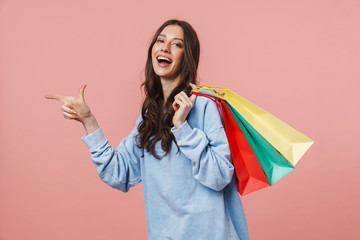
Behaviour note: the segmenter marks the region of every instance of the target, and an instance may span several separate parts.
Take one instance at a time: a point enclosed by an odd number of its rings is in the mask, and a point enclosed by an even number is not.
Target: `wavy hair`
[[[147,61],[145,67],[145,80],[142,84],[146,96],[143,104],[141,113],[142,117],[142,121],[138,126],[138,132],[139,142],[137,147],[142,148],[151,153],[155,158],[160,159],[170,153],[171,149],[172,141],[174,141],[177,147],[177,150],[179,150],[174,136],[170,130],[173,126],[172,119],[174,115],[174,111],[172,105],[175,96],[182,91],[186,92],[189,97],[191,90],[189,83],[195,84],[196,80],[200,54],[200,44],[196,33],[190,24],[184,21],[173,19],[165,22],[156,32],[149,47],[148,52]],[[173,90],[166,101],[165,103],[160,78],[154,71],[152,61],[152,48],[156,41],[158,36],[167,25],[178,25],[183,29],[184,35],[184,53],[181,65],[180,73],[181,77],[179,84]],[[156,152],[155,148],[157,141],[161,141],[161,148],[166,153],[162,156],[159,156]]]

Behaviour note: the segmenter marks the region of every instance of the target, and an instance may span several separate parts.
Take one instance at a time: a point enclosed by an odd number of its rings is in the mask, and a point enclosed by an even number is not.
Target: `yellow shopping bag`
[[[287,160],[294,166],[295,166],[300,159],[314,142],[314,141],[274,116],[263,109],[228,89],[226,88],[201,85],[194,87],[194,91],[200,91],[204,93],[216,96],[226,101],[254,128]]]

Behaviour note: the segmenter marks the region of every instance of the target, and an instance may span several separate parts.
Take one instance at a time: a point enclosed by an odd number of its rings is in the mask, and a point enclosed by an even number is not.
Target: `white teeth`
[[[168,58],[161,56],[160,56],[156,59],[159,60],[165,60],[171,63],[172,61]]]

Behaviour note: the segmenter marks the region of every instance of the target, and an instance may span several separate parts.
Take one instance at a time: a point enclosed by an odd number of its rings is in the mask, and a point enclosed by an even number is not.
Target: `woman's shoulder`
[[[213,100],[203,96],[197,96],[194,106],[190,113],[188,117],[188,121],[190,125],[191,126],[202,130],[207,133],[211,132],[215,129],[222,127],[222,122],[220,112],[220,108],[219,110],[218,106]]]
[[[211,99],[207,97],[203,96],[197,96],[193,108],[190,113],[192,113],[190,114],[198,119],[219,117],[219,111],[218,104],[216,99]]]
[[[217,101],[218,100],[203,96],[197,96],[196,100],[195,101],[194,107],[198,108],[209,109],[217,109]]]

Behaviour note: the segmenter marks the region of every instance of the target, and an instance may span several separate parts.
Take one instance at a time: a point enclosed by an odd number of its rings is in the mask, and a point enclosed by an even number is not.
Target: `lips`
[[[163,56],[158,56],[157,59],[159,62],[165,62],[163,61],[170,63],[172,63],[172,60],[170,58]]]
[[[158,55],[156,58],[159,66],[162,67],[167,67],[171,65],[172,61],[173,60],[169,57],[162,55]]]

